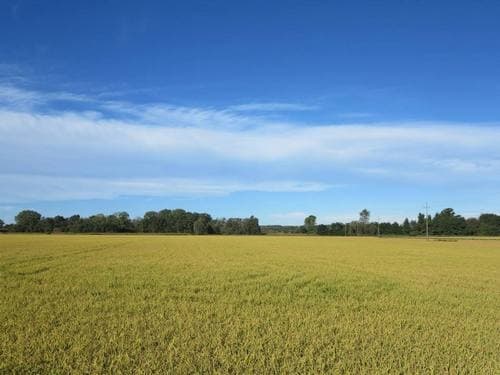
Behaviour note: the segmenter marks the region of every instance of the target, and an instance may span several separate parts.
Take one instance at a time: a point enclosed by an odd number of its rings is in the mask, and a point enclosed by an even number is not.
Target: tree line
[[[255,235],[261,233],[258,218],[252,216],[248,218],[229,218],[213,219],[209,214],[186,211],[182,209],[165,209],[160,211],[150,211],[145,213],[143,217],[131,219],[127,212],[120,212],[110,215],[99,214],[86,217],[76,215],[65,217],[59,215],[52,217],[44,217],[38,212],[31,210],[24,210],[15,215],[15,224],[6,225],[0,219],[0,231],[7,232],[54,233],[175,233],[204,235],[202,234],[226,234],[231,235],[236,234]]]
[[[366,208],[359,213],[359,219],[347,223],[335,222],[328,225],[316,223],[317,219],[313,214],[304,219],[304,225],[298,226],[282,226],[278,225],[262,226],[263,233],[285,233],[339,236],[376,235],[400,235],[415,236],[426,235],[427,228],[429,235],[486,236],[500,236],[500,215],[489,213],[482,214],[477,218],[465,218],[457,213],[451,208],[447,208],[432,216],[419,213],[416,219],[405,218],[402,223],[394,222],[370,222],[370,213]]]
[[[45,217],[33,210],[23,210],[16,215],[14,224],[6,224],[0,219],[0,232],[77,233],[162,233],[205,234],[244,234],[248,235],[282,233],[289,234],[306,234],[338,236],[381,235],[399,235],[416,236],[425,235],[428,228],[429,235],[486,236],[500,236],[500,215],[489,213],[482,214],[477,218],[465,218],[457,213],[451,208],[447,208],[432,216],[419,213],[415,219],[405,218],[403,222],[370,222],[370,212],[366,209],[361,211],[358,219],[347,223],[337,222],[329,224],[317,224],[317,219],[313,214],[304,219],[304,225],[296,226],[269,225],[260,227],[258,218],[252,216],[245,218],[214,219],[207,213],[190,212],[180,209],[153,211],[146,212],[143,217],[131,219],[127,212],[120,212],[110,215],[99,214],[86,217],[75,215],[68,217],[59,216]]]

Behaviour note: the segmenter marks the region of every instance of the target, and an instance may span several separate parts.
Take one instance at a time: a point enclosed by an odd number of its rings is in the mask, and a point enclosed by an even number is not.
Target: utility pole
[[[425,215],[426,233],[426,239],[429,240],[429,232],[428,217],[428,213],[429,207],[427,201],[424,207],[426,212]]]
[[[377,221],[377,236],[380,237],[380,216]]]

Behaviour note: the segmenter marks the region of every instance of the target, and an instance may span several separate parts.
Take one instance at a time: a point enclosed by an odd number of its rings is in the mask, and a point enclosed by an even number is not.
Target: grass
[[[418,239],[338,238],[332,237],[126,236],[2,235],[0,241],[0,373],[260,373],[467,373],[498,374],[500,346],[499,314],[500,308],[500,240],[427,241]]]

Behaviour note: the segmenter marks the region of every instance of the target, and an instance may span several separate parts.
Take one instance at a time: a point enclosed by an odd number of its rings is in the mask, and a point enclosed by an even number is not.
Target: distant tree
[[[225,223],[222,234],[226,234],[233,235],[242,234],[243,229],[242,220],[243,219],[237,218],[230,218],[225,221]]]
[[[415,220],[411,220],[410,223],[410,235],[414,236],[419,234],[419,230],[417,221]]]
[[[464,234],[469,236],[478,235],[479,233],[480,223],[478,219],[476,218],[467,218],[465,222],[465,232]]]
[[[347,224],[347,230],[349,235],[359,235],[359,230],[360,224],[359,226],[359,221],[353,221]]]
[[[132,219],[132,231],[137,233],[144,232],[143,227],[142,218],[140,217],[134,217],[136,218]]]
[[[387,222],[382,222],[380,223],[379,224],[379,229],[380,235],[391,235],[395,233],[392,233],[392,227],[391,223]]]
[[[325,224],[321,224],[317,226],[316,231],[318,235],[328,235],[329,233],[329,231],[328,226],[324,225]]]
[[[370,230],[369,226],[370,218],[370,213],[367,209],[363,209],[359,214],[358,226],[357,231],[358,234],[369,234]]]
[[[66,232],[67,230],[68,220],[64,218],[64,217],[60,215],[56,215],[53,219],[54,219],[53,224],[53,231],[58,232]]]
[[[419,213],[417,219],[416,229],[415,230],[416,234],[425,234],[426,232],[426,223],[425,216],[423,213]]]
[[[108,225],[106,216],[102,214],[97,214],[89,217],[83,221],[83,223],[82,228],[83,232],[96,233],[101,233],[108,232]]]
[[[31,210],[23,210],[17,214],[15,218],[16,226],[16,230],[20,232],[36,232],[41,231],[41,220],[42,216],[38,212]]]
[[[363,209],[359,214],[359,222],[364,225],[368,224],[370,220],[370,213],[367,209]]]
[[[346,233],[346,227],[344,223],[337,222],[331,224],[330,227],[329,231],[331,235],[342,236],[344,236]]]
[[[405,218],[405,219],[402,226],[402,234],[406,235],[410,235],[411,231],[411,227],[410,222],[408,218]]]
[[[173,224],[173,232],[178,233],[192,233],[192,229],[194,221],[194,217],[189,213],[182,209],[176,209],[171,211],[170,216],[171,220]]]
[[[193,233],[198,235],[209,234],[213,233],[210,223],[213,219],[207,214],[199,214],[196,220],[194,221],[193,226]]]
[[[4,221],[0,219],[0,228],[1,230],[4,226]]]
[[[397,222],[393,222],[391,225],[391,234],[398,235],[403,234],[403,229],[401,225]]]
[[[221,219],[216,219],[211,221],[210,223],[210,227],[211,233],[218,234],[223,234],[225,225],[225,219],[223,218]]]
[[[500,235],[500,215],[490,214],[481,214],[479,217],[479,227],[478,234],[486,236],[493,235]]]
[[[42,218],[40,222],[39,227],[40,231],[46,233],[52,233],[54,230],[54,225],[55,221],[54,218],[48,217],[46,218]]]
[[[316,220],[317,220],[316,216],[312,215],[310,215],[304,219],[304,227],[307,233],[315,233],[316,229]]]
[[[76,233],[82,232],[82,224],[83,220],[81,219],[80,215],[72,215],[67,221],[67,229],[69,232]]]
[[[456,214],[452,208],[447,208],[436,214],[432,221],[432,233],[436,235],[465,235],[466,222],[462,216]]]
[[[164,209],[160,211],[159,210],[157,219],[156,232],[168,233],[172,233],[176,231],[175,230],[174,224],[171,217],[171,210],[167,209]]]
[[[243,220],[243,230],[244,234],[254,235],[259,234],[260,234],[260,229],[259,222],[258,218],[257,218],[252,215],[251,217]]]
[[[113,220],[114,225],[113,226],[112,231],[121,233],[128,232],[132,232],[133,230],[133,225],[129,215],[127,212],[119,212],[112,215],[111,215],[110,219]]]
[[[43,218],[39,213],[29,210],[21,211],[16,217],[16,224],[10,224],[6,226],[1,222],[0,229],[4,232],[45,232],[49,233],[56,232],[89,233],[106,233],[141,232],[154,233],[158,232],[169,233],[224,234],[261,234],[261,228],[257,217],[221,219],[213,220],[209,214],[203,213],[190,212],[180,209],[170,210],[166,209],[158,212],[152,211],[146,212],[143,218],[136,218],[132,220],[127,212],[118,212],[111,215],[98,214],[85,218],[75,215],[68,218],[58,215],[54,217]],[[299,227],[293,227],[295,231]]]
[[[201,218],[199,218],[193,223],[194,234],[199,235],[201,235],[208,234],[208,230],[209,226],[207,222]]]
[[[159,215],[157,212],[153,211],[149,211],[145,213],[143,217],[142,222],[143,231],[147,233],[156,233],[160,231],[159,224]]]

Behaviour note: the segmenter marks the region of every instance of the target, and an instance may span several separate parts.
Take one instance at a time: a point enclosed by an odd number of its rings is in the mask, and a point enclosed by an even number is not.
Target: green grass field
[[[254,373],[467,373],[498,374],[500,346],[500,239],[437,241],[406,239],[312,237],[151,236],[84,235],[0,235],[0,372],[7,373]]]

